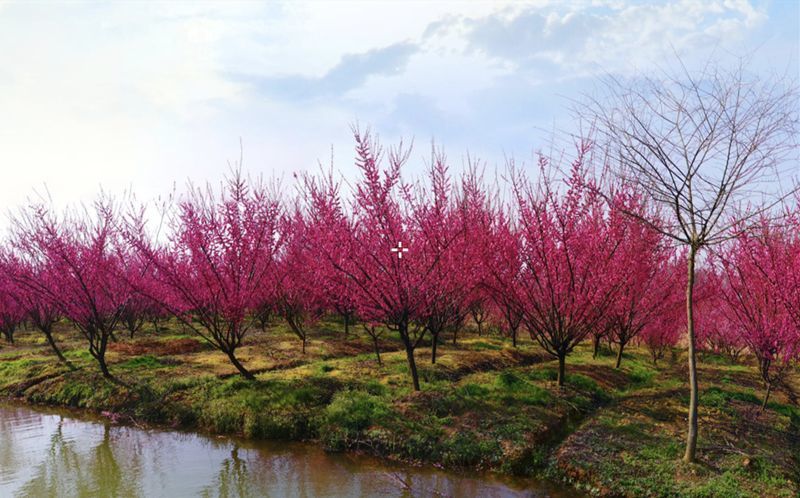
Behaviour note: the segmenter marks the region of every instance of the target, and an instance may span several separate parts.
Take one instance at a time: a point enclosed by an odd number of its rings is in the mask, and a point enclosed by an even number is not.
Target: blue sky
[[[318,160],[328,165],[332,153],[335,169],[353,176],[350,124],[370,125],[388,145],[403,136],[416,144],[408,174],[420,172],[432,138],[443,146],[457,169],[467,152],[484,160],[490,169],[511,155],[522,161],[547,144],[551,129],[574,129],[567,107],[570,101],[591,90],[598,75],[652,71],[676,52],[691,66],[713,57],[725,60],[749,54],[753,73],[786,73],[797,80],[800,45],[800,1],[696,0],[635,1],[419,2],[156,3],[152,2],[80,3],[0,2],[0,209],[4,211],[47,189],[58,204],[91,200],[101,188],[115,193],[132,188],[143,201],[169,192],[176,183],[218,181],[238,156],[241,137],[246,171],[290,178],[293,172],[317,169]]]

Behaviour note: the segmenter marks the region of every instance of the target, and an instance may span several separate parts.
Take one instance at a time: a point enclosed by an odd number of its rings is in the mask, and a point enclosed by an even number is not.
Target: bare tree
[[[623,79],[609,76],[601,80],[600,90],[575,107],[575,114],[593,125],[598,143],[603,146],[608,166],[619,179],[637,188],[660,207],[662,221],[658,224],[644,219],[655,229],[687,248],[687,274],[686,301],[690,398],[687,441],[684,462],[695,462],[698,430],[697,423],[698,388],[693,310],[693,292],[698,251],[734,236],[734,228],[744,225],[753,217],[763,215],[788,195],[784,187],[792,182],[791,171],[798,172],[797,148],[798,106],[796,85],[781,78],[763,79],[747,73],[743,59],[730,70],[710,61],[698,71],[689,70],[679,58],[675,68],[663,70],[658,75]]]

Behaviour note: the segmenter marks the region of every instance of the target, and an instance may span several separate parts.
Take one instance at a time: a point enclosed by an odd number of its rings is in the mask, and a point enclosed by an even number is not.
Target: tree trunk
[[[765,397],[761,407],[761,409],[762,413],[765,409],[768,403],[769,398],[771,393],[772,384],[771,382],[767,382],[767,387]]]
[[[517,346],[517,336],[518,328],[512,328],[511,332],[512,340],[512,344],[515,349]]]
[[[406,345],[406,351],[409,367],[412,377],[413,387],[415,391],[420,391],[420,386],[419,379],[414,357],[414,352],[410,345]]]
[[[289,318],[287,315],[286,321],[287,323],[298,338],[300,338],[302,342],[302,354],[306,353],[307,334],[302,325],[303,322],[297,321],[293,318]]]
[[[99,345],[95,345],[94,349],[90,343],[90,354],[92,354],[98,362],[103,376],[108,379],[113,379],[108,367],[105,357],[106,350],[110,334],[99,332]],[[98,339],[96,335],[94,339]]]
[[[593,340],[593,358],[597,358],[599,352],[601,340],[601,337],[598,335],[594,335]]]
[[[557,380],[558,387],[563,387],[565,382],[565,362],[566,354],[559,353],[558,357],[559,365]]]
[[[377,336],[376,335],[372,335],[374,348],[378,364],[382,366],[382,362],[380,354],[380,350]]]
[[[618,369],[620,368],[625,343],[624,341],[620,341],[616,362],[615,368]]]
[[[110,372],[107,365],[104,357],[100,357],[102,358],[98,358],[98,361],[103,377],[108,379],[112,379],[113,377]]]
[[[688,430],[685,454],[683,460],[688,463],[695,462],[698,431],[698,388],[695,343],[694,319],[693,314],[693,289],[695,281],[695,262],[697,249],[693,244],[689,250],[688,261],[688,276],[686,292],[687,327],[688,335],[688,358],[689,370],[690,398],[688,422]]]
[[[431,363],[434,364],[436,363],[437,348],[438,340],[438,333],[434,334],[432,332],[432,348]]]
[[[105,358],[105,348],[101,348],[103,349],[95,355],[96,361],[97,359],[102,374],[104,378],[109,379],[114,379],[110,372],[107,364]]]
[[[420,391],[420,387],[418,374],[414,356],[414,349],[408,334],[408,323],[404,323],[399,325],[399,331],[405,347],[409,369],[412,377],[413,387],[415,391]]]
[[[229,359],[242,376],[244,378],[248,380],[255,380],[255,376],[244,367],[235,356],[234,351],[233,350],[225,352],[229,358]]]
[[[52,335],[52,331],[48,330],[42,330],[45,335],[49,345],[54,352],[57,356],[60,362],[70,365],[70,364],[61,351],[58,347]]]

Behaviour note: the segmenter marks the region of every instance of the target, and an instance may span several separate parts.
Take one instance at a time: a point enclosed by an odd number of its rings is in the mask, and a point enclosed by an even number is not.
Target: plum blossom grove
[[[82,334],[88,351],[105,377],[115,377],[104,356],[110,342],[132,338],[145,322],[172,317],[220,352],[246,380],[257,375],[237,354],[252,330],[284,321],[297,338],[297,354],[303,356],[307,342],[316,340],[314,323],[324,316],[337,315],[343,322],[342,335],[366,331],[375,340],[376,368],[380,368],[379,339],[383,333],[399,337],[413,390],[421,390],[419,348],[427,348],[430,362],[437,362],[437,346],[473,325],[507,337],[512,349],[520,340],[532,340],[557,362],[559,387],[569,374],[569,356],[575,347],[594,336],[605,338],[616,348],[618,369],[630,343],[649,349],[654,363],[683,346],[686,338],[684,249],[657,230],[660,214],[633,185],[602,178],[591,159],[591,141],[582,141],[564,175],[550,157],[541,156],[532,172],[510,163],[500,184],[487,182],[474,164],[455,174],[445,154],[434,148],[421,179],[403,175],[412,151],[401,144],[385,149],[369,131],[354,130],[356,179],[342,179],[331,173],[300,176],[294,197],[235,168],[220,187],[190,187],[164,215],[167,235],[155,238],[139,209],[123,209],[121,204],[105,198],[88,208],[59,213],[46,205],[31,205],[16,215],[0,257],[0,331],[9,343],[18,327],[27,326],[43,334],[58,361],[66,362],[52,331],[55,323],[69,323]],[[695,299],[698,344],[705,350],[728,354],[733,360],[754,357],[764,382],[764,405],[800,355],[800,219],[796,201],[782,206],[785,210],[736,227],[736,235],[698,263]]]

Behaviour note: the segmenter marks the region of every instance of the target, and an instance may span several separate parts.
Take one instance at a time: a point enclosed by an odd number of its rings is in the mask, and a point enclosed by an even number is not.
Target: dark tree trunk
[[[285,319],[287,323],[290,327],[293,332],[301,339],[302,343],[302,354],[306,353],[307,334],[302,325],[303,322],[288,314]]]
[[[626,341],[620,341],[615,367],[617,369],[619,369],[621,364],[623,353],[624,348],[626,344]]]
[[[229,359],[242,376],[244,378],[248,380],[255,380],[255,376],[244,367],[239,361],[236,357],[233,350],[225,352],[229,358]]]
[[[432,332],[432,348],[431,363],[434,364],[436,363],[437,350],[438,338],[438,333],[433,334],[435,333]]]
[[[110,373],[105,357],[109,337],[112,333],[106,334],[101,332],[99,340],[100,344],[95,350],[96,354],[95,357],[99,364],[102,373],[105,378],[109,379],[113,379],[113,375]],[[90,350],[91,353],[91,347]]]
[[[559,366],[557,379],[557,383],[559,387],[563,387],[565,382],[565,363],[566,353],[559,353],[558,358]]]
[[[90,343],[89,352],[97,361],[104,378],[113,379],[113,377],[110,372],[105,357],[106,349],[109,337],[109,335],[105,333],[101,333],[97,331],[90,331],[85,335],[90,338]]]
[[[507,306],[504,311],[504,316],[509,330],[509,334],[512,340],[512,346],[516,348],[517,346],[517,338],[518,332],[521,322],[521,318],[515,320],[515,316],[513,313]]]
[[[104,355],[100,356],[98,356],[97,359],[100,369],[104,378],[109,379],[113,379],[113,377],[110,372],[107,365]]]
[[[599,335],[594,335],[593,338],[593,358],[597,358],[599,352],[601,341],[601,336]]]
[[[401,323],[398,328],[405,347],[409,369],[412,377],[413,387],[415,391],[420,391],[420,386],[418,374],[414,356],[414,347],[411,342],[408,331],[408,323]]]
[[[53,336],[51,330],[43,329],[42,331],[45,335],[49,345],[58,358],[60,362],[70,365],[70,364],[57,345]]]
[[[765,396],[763,402],[761,406],[762,413],[765,409],[768,403],[771,392],[772,387],[772,383],[771,382],[767,382],[767,387]]]
[[[482,305],[472,309],[471,314],[478,327],[478,335],[481,336],[483,329],[483,324],[486,318],[486,312]]]
[[[420,391],[420,386],[419,379],[414,357],[414,350],[410,345],[406,345],[406,353],[410,371],[412,376],[413,387],[415,391]]]
[[[380,351],[378,339],[377,335],[372,335],[373,342],[375,354],[376,354],[377,361],[379,365],[382,365],[382,360],[380,355]]]

